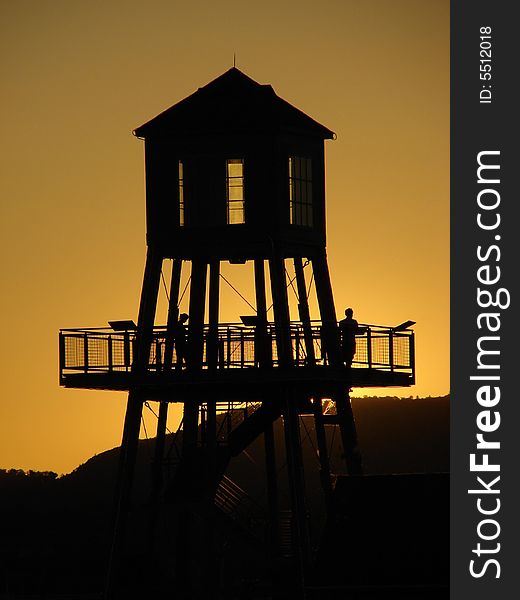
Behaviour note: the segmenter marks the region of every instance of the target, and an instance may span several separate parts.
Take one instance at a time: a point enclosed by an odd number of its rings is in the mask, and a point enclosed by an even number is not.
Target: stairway
[[[216,491],[214,502],[215,507],[223,514],[230,519],[251,537],[258,539],[263,539],[267,516],[262,506],[257,502],[246,492],[228,477],[224,475]]]
[[[205,445],[199,445],[188,454],[181,457],[176,444],[177,458],[168,462],[168,466],[174,469],[167,482],[164,495],[167,503],[192,504],[196,512],[207,510],[208,502],[214,506],[218,520],[228,532],[234,531],[234,535],[248,540],[256,545],[265,541],[268,519],[266,510],[235,482],[224,474],[231,458],[240,454],[281,415],[281,402],[274,401],[267,405],[258,403],[248,407],[228,405],[230,409],[217,415],[217,446],[211,450]],[[280,516],[281,536],[281,556],[292,557],[292,528],[290,511],[285,511]],[[199,440],[204,430],[200,427]]]

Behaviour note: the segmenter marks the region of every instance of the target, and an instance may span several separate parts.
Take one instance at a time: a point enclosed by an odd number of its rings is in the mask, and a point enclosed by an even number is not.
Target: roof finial
[[[234,51],[233,60],[233,66],[235,69],[236,65],[236,54]]]

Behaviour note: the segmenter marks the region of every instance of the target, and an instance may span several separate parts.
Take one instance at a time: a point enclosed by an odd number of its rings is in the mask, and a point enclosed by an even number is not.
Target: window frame
[[[245,162],[243,158],[228,158],[226,161],[226,223],[229,225],[236,225],[245,224],[245,203],[244,166]],[[230,168],[233,165],[240,165],[240,174],[235,176]],[[242,193],[236,194],[236,190],[241,190]],[[239,198],[232,197],[233,195],[239,195]],[[234,220],[238,217],[238,220]]]
[[[289,188],[289,221],[291,225],[307,227],[314,227],[314,215],[312,157],[289,155],[288,160]]]

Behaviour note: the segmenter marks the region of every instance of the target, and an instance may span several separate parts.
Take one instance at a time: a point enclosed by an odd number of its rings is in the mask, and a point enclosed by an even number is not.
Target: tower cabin
[[[193,260],[198,257],[241,262],[272,256],[273,248],[284,257],[307,256],[325,244],[324,139],[333,139],[334,133],[277,96],[270,85],[259,84],[234,67],[218,78],[135,130],[135,135],[145,139],[146,167],[147,225],[148,244],[158,246],[165,257]]]

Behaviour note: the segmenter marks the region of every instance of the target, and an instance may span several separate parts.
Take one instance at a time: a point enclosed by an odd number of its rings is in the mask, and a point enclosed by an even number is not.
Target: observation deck
[[[327,384],[360,387],[410,386],[415,383],[414,334],[410,329],[398,331],[389,327],[361,324],[356,339],[356,353],[351,367],[330,365],[322,342],[322,323],[314,321],[307,328],[300,322],[291,322],[290,335],[292,350],[292,365],[281,365],[278,359],[275,324],[269,322],[263,334],[263,361],[258,358],[260,344],[258,330],[254,327],[236,323],[222,324],[212,333],[207,325],[203,332],[203,363],[195,368],[190,366],[189,361],[180,361],[172,337],[164,327],[154,327],[146,368],[138,370],[133,367],[137,331],[115,331],[110,328],[62,329],[59,334],[60,352],[60,385],[69,388],[127,391],[136,387],[145,389],[148,399],[181,402],[192,396],[199,397],[210,392],[212,397],[254,399],[286,382],[299,385],[310,395]],[[314,357],[308,360],[305,337],[308,343],[312,340]],[[211,347],[216,348],[214,361],[209,360]],[[185,328],[189,341],[189,327]]]

